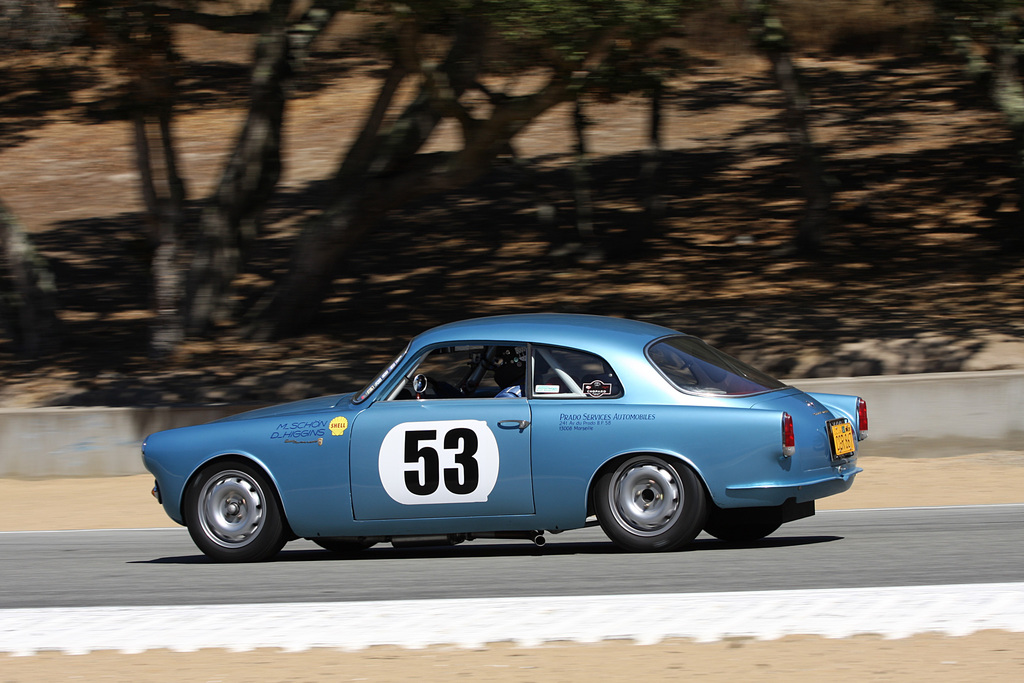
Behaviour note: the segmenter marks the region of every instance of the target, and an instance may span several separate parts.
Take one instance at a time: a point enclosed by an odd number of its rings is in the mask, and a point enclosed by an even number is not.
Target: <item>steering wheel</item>
[[[412,388],[415,393],[417,399],[423,399],[428,392],[431,394],[426,398],[456,398],[465,396],[463,391],[445,382],[435,380],[422,373],[416,375],[412,381]]]

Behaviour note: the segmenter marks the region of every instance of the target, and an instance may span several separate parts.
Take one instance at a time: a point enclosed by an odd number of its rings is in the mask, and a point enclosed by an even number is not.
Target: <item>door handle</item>
[[[529,420],[502,420],[498,422],[498,426],[502,428],[506,428],[515,427],[522,431],[526,429],[531,423]]]

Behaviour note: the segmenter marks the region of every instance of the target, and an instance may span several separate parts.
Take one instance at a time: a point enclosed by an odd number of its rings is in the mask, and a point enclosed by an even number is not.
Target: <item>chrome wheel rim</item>
[[[207,481],[200,492],[198,503],[198,512],[203,530],[212,541],[226,548],[238,548],[247,545],[258,535],[265,522],[265,498],[259,484],[250,476],[235,469],[219,473]]]
[[[684,495],[676,471],[661,459],[640,457],[630,460],[619,466],[612,477],[613,483],[608,492],[610,507],[617,522],[622,528],[635,535],[645,537],[656,536],[670,527],[679,517],[683,509]]]

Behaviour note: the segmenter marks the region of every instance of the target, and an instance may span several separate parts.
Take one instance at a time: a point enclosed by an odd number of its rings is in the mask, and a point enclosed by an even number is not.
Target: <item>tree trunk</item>
[[[424,173],[414,162],[414,157],[443,118],[442,100],[456,101],[475,81],[480,63],[480,52],[484,43],[479,26],[467,21],[457,36],[444,63],[431,74],[426,74],[417,97],[385,133],[375,134],[405,72],[398,60],[382,86],[377,103],[364,125],[363,131],[335,175],[335,197],[324,211],[305,226],[297,242],[288,273],[271,294],[251,312],[250,335],[261,338],[287,336],[309,323],[315,315],[343,256],[391,209],[405,201],[399,193],[403,172]],[[425,177],[418,189],[403,188],[403,194],[418,195],[431,183]]]
[[[153,284],[153,304],[156,317],[151,331],[150,352],[159,357],[172,353],[183,338],[183,328],[180,307],[182,279],[182,271],[178,256],[181,227],[184,221],[184,186],[178,173],[171,128],[171,115],[168,110],[153,114],[137,113],[134,119],[135,140],[138,167],[142,181],[143,196],[146,204],[151,242],[154,248],[151,264]]]
[[[578,237],[582,244],[594,247],[593,201],[591,193],[588,160],[588,150],[586,140],[586,130],[588,123],[585,114],[581,97],[577,97],[574,102],[573,115],[573,126],[575,143],[574,148],[575,157],[572,168],[573,188],[576,210],[576,225]]]
[[[56,288],[53,276],[43,259],[38,254],[17,217],[0,200],[0,279],[6,275],[13,284],[12,306],[0,306],[0,319],[9,329],[13,342],[26,354],[34,358],[51,352],[57,349],[59,323],[56,313]]]
[[[186,298],[187,328],[190,333],[204,333],[216,321],[230,317],[231,312],[227,297],[232,281],[243,267],[249,247],[260,231],[261,216],[279,181],[282,169],[281,152],[282,129],[287,98],[286,88],[292,74],[292,56],[297,36],[306,46],[324,29],[333,12],[308,10],[299,21],[289,25],[287,19],[292,0],[275,0],[270,9],[267,21],[258,39],[253,65],[248,116],[210,204],[202,213],[199,244],[190,270]],[[303,27],[300,34],[295,27]]]
[[[130,71],[132,79],[129,91],[137,165],[140,174],[142,195],[146,206],[150,240],[154,249],[151,265],[155,318],[150,335],[150,353],[158,357],[170,354],[184,337],[181,309],[182,268],[179,262],[180,234],[184,219],[185,186],[179,173],[172,130],[173,108],[177,93],[177,56],[174,51],[169,26],[159,17],[154,6],[146,5],[130,37],[114,37],[119,58]]]
[[[438,98],[432,91],[436,86],[428,82],[389,134],[381,136],[366,164],[372,171],[339,192],[328,208],[305,227],[297,242],[289,271],[272,294],[253,314],[259,317],[250,328],[250,335],[259,338],[295,334],[313,319],[338,270],[354,245],[379,224],[387,212],[417,198],[462,187],[483,174],[499,154],[507,153],[510,141],[527,124],[549,108],[571,98],[569,74],[553,77],[545,87],[532,95],[507,99],[494,106],[487,120],[468,123],[464,131],[467,140],[462,150],[452,153],[416,154],[440,120]],[[466,68],[467,60],[460,58],[447,62],[462,69],[460,73],[442,68],[444,81],[454,94],[459,94],[472,84],[476,71]],[[467,45],[453,47],[453,52],[467,50]]]
[[[658,232],[658,225],[665,213],[665,200],[662,193],[661,170],[664,156],[662,144],[662,114],[664,86],[659,78],[652,88],[650,95],[650,116],[648,126],[648,140],[643,153],[640,176],[642,186],[644,214],[642,234],[634,236],[634,240],[639,241]]]
[[[784,125],[797,166],[798,175],[805,198],[804,215],[798,224],[795,246],[799,252],[812,253],[818,251],[824,242],[827,229],[827,221],[831,204],[831,194],[820,157],[812,139],[807,114],[808,106],[806,97],[800,89],[795,68],[788,47],[788,39],[779,20],[770,12],[770,3],[766,0],[748,0],[748,8],[759,36],[759,44],[771,63],[773,77],[784,98]]]
[[[181,234],[184,218],[185,188],[178,171],[171,125],[170,105],[156,113],[136,113],[134,121],[137,163],[142,181],[142,191],[146,203],[151,242],[154,248],[151,265],[155,319],[150,334],[150,353],[157,357],[169,355],[185,337],[181,308],[183,277],[183,265],[179,259]]]
[[[796,246],[799,251],[807,253],[817,252],[824,243],[827,230],[827,223],[831,202],[831,194],[820,157],[812,140],[806,114],[806,100],[800,91],[791,57],[787,52],[769,51],[775,79],[785,98],[785,125],[790,144],[795,156],[798,174],[805,198],[804,214],[798,225]]]
[[[171,353],[183,337],[183,324],[180,310],[182,269],[179,262],[180,232],[184,219],[185,187],[179,174],[172,131],[173,107],[177,95],[178,57],[173,48],[172,28],[163,10],[150,1],[131,6],[131,11],[116,12],[100,6],[83,8],[88,25],[101,42],[109,44],[116,60],[128,76],[127,103],[130,111],[137,167],[141,178],[141,191],[145,206],[150,245],[153,249],[151,265],[153,305],[156,317],[151,330],[150,352],[158,357]]]
[[[366,173],[377,148],[378,138],[387,112],[408,72],[402,65],[395,61],[389,70],[382,84],[376,100],[357,138],[353,143],[335,175],[334,184],[340,190],[358,181],[360,175]]]

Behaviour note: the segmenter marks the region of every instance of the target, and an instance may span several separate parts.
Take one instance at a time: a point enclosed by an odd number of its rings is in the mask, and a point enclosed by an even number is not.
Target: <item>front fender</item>
[[[228,457],[238,457],[253,463],[264,471],[276,489],[283,511],[295,533],[299,535],[316,535],[325,522],[351,521],[352,515],[348,468],[349,430],[336,434],[326,430],[303,430],[300,437],[295,431],[286,436],[279,417],[262,419],[224,421],[160,432],[147,437],[143,458],[144,465],[155,477],[161,492],[165,511],[176,522],[183,523],[182,503],[187,487],[201,469],[211,462]],[[304,422],[328,423],[338,415],[333,412],[304,418]]]

